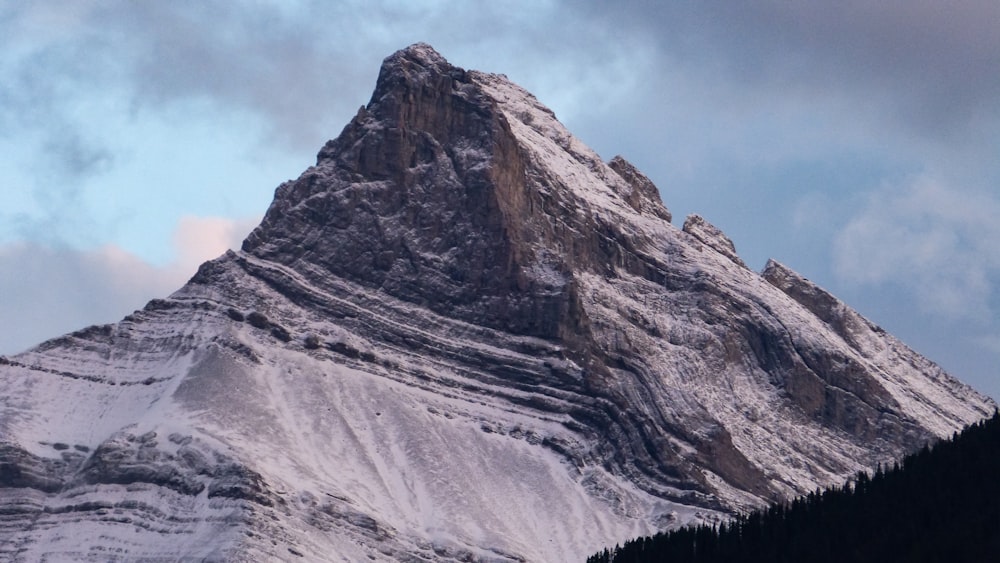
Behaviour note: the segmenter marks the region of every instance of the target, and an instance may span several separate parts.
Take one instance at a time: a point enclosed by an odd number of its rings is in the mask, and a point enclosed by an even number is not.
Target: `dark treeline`
[[[1000,413],[971,427],[950,439],[925,448],[889,468],[880,468],[872,475],[861,473],[848,485],[815,492],[791,502],[744,515],[720,526],[689,527],[634,540],[589,557],[587,563],[631,563],[654,562],[676,563],[805,562],[975,562],[1000,561]]]

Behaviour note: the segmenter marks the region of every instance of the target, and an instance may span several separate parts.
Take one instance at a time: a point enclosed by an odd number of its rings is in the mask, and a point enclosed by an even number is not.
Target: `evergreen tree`
[[[590,557],[587,563],[676,563],[885,562],[946,562],[951,563],[1000,561],[1000,412],[993,417],[971,426],[950,440],[926,446],[890,468],[878,466],[872,475],[862,472],[844,485],[823,490],[735,518],[718,526],[692,526],[630,541]]]

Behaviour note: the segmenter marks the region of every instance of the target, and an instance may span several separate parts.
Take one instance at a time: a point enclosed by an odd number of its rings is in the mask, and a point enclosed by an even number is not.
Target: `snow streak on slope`
[[[791,270],[773,262],[760,275],[746,268],[726,235],[698,216],[676,228],[650,180],[619,156],[606,163],[563,128],[548,109],[505,77],[455,68],[427,45],[416,45],[386,58],[371,101],[298,179],[281,185],[265,218],[240,250],[206,263],[184,288],[113,325],[86,329],[0,362],[0,554],[8,560],[130,560],[575,561],[608,544],[695,520],[716,520],[736,511],[840,481],[858,470],[896,457],[991,413],[995,406]]]
[[[74,553],[94,529],[106,540],[76,554],[98,560],[112,554],[129,557],[214,556],[222,559],[286,557],[295,552],[320,560],[332,552],[350,561],[361,558],[402,559],[405,554],[440,559],[525,557],[545,562],[584,554],[607,541],[651,531],[656,517],[665,524],[691,520],[697,511],[660,500],[594,466],[571,468],[553,446],[578,447],[581,437],[566,429],[566,417],[543,410],[486,403],[486,396],[508,392],[479,381],[475,365],[510,365],[510,369],[545,369],[543,359],[483,342],[509,340],[494,334],[480,334],[472,341],[453,341],[455,334],[482,330],[463,326],[348,284],[337,284],[348,300],[327,294],[280,267],[233,255],[213,264],[216,285],[195,284],[114,327],[93,333],[107,338],[102,343],[69,337],[11,361],[33,367],[8,366],[23,408],[62,414],[45,418],[11,417],[20,423],[9,431],[39,455],[58,453],[51,445],[64,443],[93,452],[114,443],[137,450],[136,465],[150,468],[118,479],[123,483],[82,483],[74,471],[52,472],[67,479],[56,489],[18,502],[22,510],[42,509],[30,529],[11,532],[4,548],[28,561],[50,553]],[[47,365],[51,351],[85,345],[96,352],[119,348],[159,349],[178,327],[177,317],[193,313],[196,320],[183,323],[191,348],[178,359],[175,376],[161,370],[159,381],[126,385],[84,380],[94,367],[62,358]],[[212,497],[214,463],[225,454],[237,453],[240,467],[252,467],[266,485],[236,481],[244,490],[229,497]],[[383,342],[425,339],[416,347],[447,348],[439,357]],[[115,360],[144,376],[137,353]],[[530,339],[510,345],[542,351],[551,345]],[[375,342],[359,336],[373,330],[390,337]],[[94,418],[106,426],[84,429],[77,421]],[[262,328],[232,317],[259,319],[267,311]],[[311,303],[306,309],[284,297],[284,293]],[[287,343],[280,327],[295,327]],[[194,483],[177,493],[182,477]],[[296,284],[277,293],[268,286]],[[178,467],[176,476],[162,467]]]

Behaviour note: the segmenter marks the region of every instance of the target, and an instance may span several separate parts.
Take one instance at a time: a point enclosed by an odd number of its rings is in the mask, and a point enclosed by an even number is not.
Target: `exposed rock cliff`
[[[695,215],[677,230],[651,181],[619,156],[607,164],[570,134],[534,97],[502,76],[458,69],[420,43],[386,58],[371,100],[298,179],[281,185],[263,221],[238,251],[204,264],[186,287],[113,325],[83,330],[0,362],[0,553],[11,559],[205,558],[218,560],[309,559],[569,561],[581,559],[601,546],[694,519],[708,519],[828,484],[923,445],[991,412],[994,405],[790,270],[772,261],[761,276],[746,268],[726,235]]]
[[[734,243],[723,232],[700,216],[696,214],[688,216],[682,228],[683,231],[691,235],[710,249],[715,251],[728,258],[740,266],[746,266],[736,252]]]

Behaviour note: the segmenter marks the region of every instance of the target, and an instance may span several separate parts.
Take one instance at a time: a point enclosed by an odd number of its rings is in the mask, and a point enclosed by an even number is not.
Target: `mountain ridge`
[[[3,389],[0,461],[0,554],[27,560],[48,555],[82,559],[191,556],[219,560],[345,557],[384,560],[580,560],[603,545],[692,521],[716,521],[728,514],[825,485],[942,437],[993,412],[995,406],[790,269],[771,261],[761,275],[746,268],[726,235],[699,216],[676,228],[653,183],[620,156],[606,163],[565,129],[537,99],[502,76],[456,68],[424,43],[385,58],[372,98],[298,179],[280,185],[261,224],[237,251],[205,263],[185,287],[114,324],[77,331],[0,362]]]

